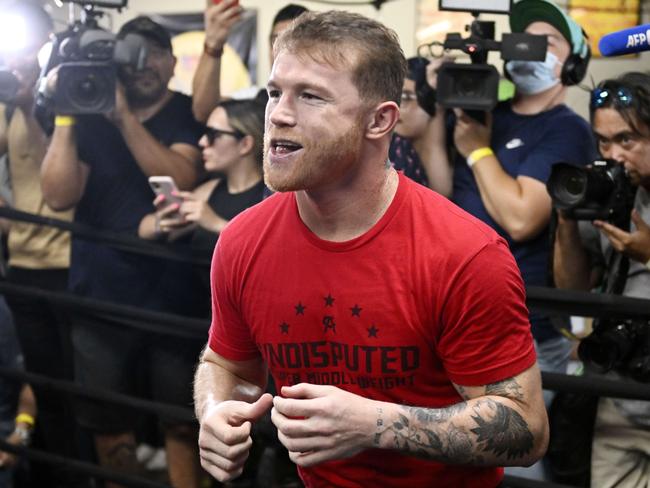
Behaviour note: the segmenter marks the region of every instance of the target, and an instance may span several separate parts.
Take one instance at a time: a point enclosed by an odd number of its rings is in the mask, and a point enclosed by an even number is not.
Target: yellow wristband
[[[471,167],[477,162],[485,157],[494,155],[494,153],[490,147],[484,147],[475,150],[471,152],[467,158],[467,164]]]
[[[57,115],[55,118],[55,126],[61,127],[74,126],[76,123],[76,118],[73,116],[61,115]]]
[[[15,419],[15,423],[22,423],[26,424],[31,427],[34,427],[35,423],[35,420],[33,416],[27,413],[21,413],[17,415]]]

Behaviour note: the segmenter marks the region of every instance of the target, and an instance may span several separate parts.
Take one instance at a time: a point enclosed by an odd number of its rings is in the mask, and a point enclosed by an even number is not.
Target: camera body
[[[71,114],[97,114],[109,112],[114,108],[116,85],[120,66],[129,66],[136,70],[144,68],[146,60],[146,42],[142,36],[130,33],[120,40],[115,35],[99,27],[97,20],[104,13],[93,9],[96,3],[107,6],[111,2],[82,2],[84,9],[82,19],[71,24],[67,30],[55,36],[50,57],[43,69],[39,81],[39,88],[36,104],[56,113]],[[50,94],[47,78],[49,71],[57,69],[56,89]],[[122,0],[120,6],[126,3]]]
[[[590,165],[582,167],[566,163],[558,163],[553,166],[547,184],[547,189],[552,199],[554,207],[563,211],[566,217],[575,220],[608,220],[613,222],[624,221],[629,218],[633,202],[635,190],[621,165],[612,160],[596,160]]]
[[[650,321],[636,320],[615,321],[611,320],[595,320],[593,328],[593,332],[580,343],[578,351],[581,360],[587,363],[600,372],[605,373],[612,370],[641,382],[650,382]]]
[[[521,33],[503,34],[501,42],[495,41],[495,23],[475,19],[467,28],[470,33],[469,37],[463,38],[460,33],[448,33],[442,45],[443,49],[463,51],[470,56],[471,64],[451,63],[443,63],[438,70],[437,87],[437,100],[440,105],[447,108],[459,108],[472,111],[491,111],[498,102],[499,73],[495,67],[487,63],[488,51],[499,51],[503,60],[519,60],[542,61],[546,58],[547,37]],[[495,8],[494,2],[479,1],[456,4],[447,0],[440,0],[439,10],[470,11],[476,18],[482,12],[509,14],[511,6],[510,2],[503,2],[503,6]]]

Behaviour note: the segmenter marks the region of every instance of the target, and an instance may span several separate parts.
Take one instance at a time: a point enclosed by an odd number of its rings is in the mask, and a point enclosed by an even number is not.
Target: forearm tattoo
[[[387,435],[394,448],[418,456],[453,464],[472,464],[477,465],[494,464],[495,460],[515,460],[524,457],[532,451],[534,444],[534,438],[524,418],[514,409],[492,398],[480,398],[468,404],[469,398],[461,392],[466,401],[441,409],[406,406],[401,407],[404,413],[400,413],[397,420],[390,422],[384,417],[384,412],[378,409],[377,428],[374,441],[378,446],[383,435]],[[522,388],[514,379],[486,386],[486,394],[516,399],[523,398]]]
[[[516,380],[512,378],[496,383],[493,383],[486,386],[486,395],[495,395],[517,400],[523,400],[524,397],[522,388]]]

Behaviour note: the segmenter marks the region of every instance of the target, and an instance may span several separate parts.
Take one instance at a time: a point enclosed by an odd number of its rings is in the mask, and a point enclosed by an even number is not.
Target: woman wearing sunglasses
[[[141,223],[139,233],[145,239],[175,239],[192,231],[191,246],[196,253],[210,255],[220,232],[231,219],[245,209],[261,201],[265,190],[262,172],[264,122],[264,105],[254,100],[228,100],[220,103],[210,115],[204,134],[199,141],[204,163],[209,179],[192,191],[177,193],[182,199],[181,203],[168,203],[164,196],[158,196],[154,201],[157,211],[145,217]]]

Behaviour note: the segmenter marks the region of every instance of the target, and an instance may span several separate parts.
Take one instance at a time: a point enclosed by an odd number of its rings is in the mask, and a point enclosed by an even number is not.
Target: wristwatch
[[[26,447],[30,445],[31,441],[32,434],[32,430],[28,428],[20,426],[15,426],[14,433],[18,438],[21,445]]]

